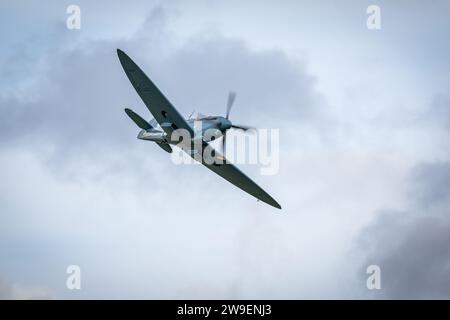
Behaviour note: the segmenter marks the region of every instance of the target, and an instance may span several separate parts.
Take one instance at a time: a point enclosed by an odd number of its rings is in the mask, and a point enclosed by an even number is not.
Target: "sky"
[[[0,5],[0,113],[0,299],[119,299],[311,299],[412,299],[450,298],[450,92],[449,1],[384,1],[232,1],[72,1],[3,1]],[[224,115],[228,90],[238,92],[231,116],[233,122],[280,130],[279,173],[261,176],[258,164],[240,167],[283,206],[281,211],[256,200],[203,167],[173,164],[169,155],[152,143],[135,139],[139,130],[122,111],[127,106],[149,119],[150,114],[124,74],[115,52],[118,47],[127,53],[158,86],[186,118],[193,110],[212,115]],[[66,285],[69,265],[79,265],[81,272],[81,290],[69,290]],[[68,29],[66,8],[75,3],[81,10],[80,29]],[[367,29],[368,5],[380,6],[381,30]],[[367,267],[375,264],[380,269],[381,289],[367,289]]]

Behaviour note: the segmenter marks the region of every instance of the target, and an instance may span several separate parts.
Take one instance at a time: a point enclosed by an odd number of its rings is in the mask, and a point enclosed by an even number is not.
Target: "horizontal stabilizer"
[[[133,121],[139,128],[146,130],[152,129],[153,127],[145,120],[140,116],[130,109],[126,108],[125,107],[125,111],[126,113]]]

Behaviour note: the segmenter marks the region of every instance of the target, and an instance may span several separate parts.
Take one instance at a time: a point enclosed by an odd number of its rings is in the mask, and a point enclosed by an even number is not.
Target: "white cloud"
[[[396,64],[398,56],[378,39],[383,55],[373,63],[372,46],[351,45],[361,37],[358,32],[347,42],[347,50],[340,50],[343,31],[353,30],[335,14],[347,12],[347,6],[329,14],[337,23],[328,25],[327,39],[337,36],[331,49],[318,32],[305,27],[323,27],[322,20],[307,18],[285,35],[283,23],[279,27],[280,39],[263,28],[267,22],[244,25],[238,18],[233,30],[226,18],[234,13],[232,9],[211,11],[213,26],[200,20],[194,27],[188,24],[198,16],[179,4],[159,7],[151,11],[122,11],[120,6],[110,12],[81,3],[86,17],[105,16],[99,21],[116,20],[121,27],[130,24],[119,34],[87,21],[81,34],[62,32],[54,25],[45,27],[54,36],[20,46],[18,54],[10,50],[0,67],[15,75],[0,101],[0,109],[5,116],[0,119],[0,175],[0,243],[1,275],[15,283],[25,283],[34,288],[50,288],[56,297],[139,298],[307,298],[365,297],[367,293],[359,272],[366,255],[350,251],[363,227],[384,208],[413,211],[418,209],[408,201],[409,173],[419,162],[449,159],[443,147],[448,125],[438,115],[446,115],[444,98],[431,109],[428,98],[437,94],[430,86],[417,87],[416,65],[408,61]],[[244,168],[284,206],[280,213],[250,197],[200,166],[175,166],[157,146],[135,139],[136,129],[122,111],[123,107],[131,107],[148,118],[147,111],[123,73],[115,53],[117,47],[124,48],[160,87],[184,115],[195,109],[212,114],[224,114],[227,90],[236,89],[239,95],[232,113],[232,120],[259,126],[281,128],[281,155],[280,174],[276,176],[258,176],[255,167]],[[79,264],[82,270],[82,290],[76,293],[65,288],[65,270],[68,264]],[[41,293],[23,294],[13,285],[3,285],[8,297],[35,296]],[[285,40],[297,41],[297,30],[306,36],[304,46],[286,45]],[[58,22],[58,9],[54,9],[41,19]],[[316,6],[301,16],[320,15]],[[395,223],[388,226],[393,235],[402,228]],[[381,243],[380,256],[390,252],[386,244]],[[254,20],[266,10],[249,17],[244,10],[239,13]],[[351,10],[351,26],[356,22],[356,11]],[[256,43],[267,38],[267,46]],[[251,40],[255,32],[263,37]],[[368,73],[362,67],[367,64],[371,67]],[[389,82],[379,82],[388,74]],[[421,114],[427,115],[423,122],[419,120]],[[35,34],[29,28],[24,34]]]

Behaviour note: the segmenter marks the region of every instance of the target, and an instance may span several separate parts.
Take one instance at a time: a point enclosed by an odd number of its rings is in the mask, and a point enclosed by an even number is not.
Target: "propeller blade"
[[[130,109],[126,108],[125,109],[126,114],[133,120],[133,122],[140,128],[146,130],[151,129],[152,127],[149,123],[140,116]]]
[[[240,125],[234,125],[234,123],[231,127],[236,129],[240,129],[245,131],[250,130],[256,130],[256,128],[255,127]]]
[[[229,114],[231,110],[233,104],[236,97],[236,93],[232,91],[230,91],[228,97],[226,113],[226,119],[230,118],[229,117]]]

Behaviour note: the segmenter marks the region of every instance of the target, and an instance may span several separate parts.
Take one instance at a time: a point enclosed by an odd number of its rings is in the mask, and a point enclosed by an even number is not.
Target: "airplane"
[[[126,108],[125,112],[141,130],[137,137],[138,139],[152,141],[168,153],[172,152],[171,144],[176,145],[180,144],[180,139],[172,139],[172,133],[178,129],[186,129],[192,138],[191,143],[195,139],[201,138],[201,148],[203,149],[209,146],[208,142],[203,139],[203,133],[208,129],[214,129],[225,138],[227,130],[231,128],[246,130],[251,129],[251,127],[235,125],[229,120],[229,114],[235,98],[235,93],[231,92],[228,98],[227,108],[225,117],[219,116],[207,116],[199,115],[185,119],[131,58],[121,50],[117,49],[118,58],[128,78],[142,100],[154,118],[148,122],[136,113],[130,109]],[[242,190],[262,201],[276,208],[281,209],[280,204],[258,185],[235,166],[227,161],[220,153],[214,150],[214,156],[226,160],[219,163],[210,163],[206,161],[201,157],[200,161],[206,167]],[[195,136],[194,127],[194,121],[201,121],[202,125],[201,137]],[[192,149],[187,151],[183,149],[188,155],[198,161],[195,155],[199,150]]]

